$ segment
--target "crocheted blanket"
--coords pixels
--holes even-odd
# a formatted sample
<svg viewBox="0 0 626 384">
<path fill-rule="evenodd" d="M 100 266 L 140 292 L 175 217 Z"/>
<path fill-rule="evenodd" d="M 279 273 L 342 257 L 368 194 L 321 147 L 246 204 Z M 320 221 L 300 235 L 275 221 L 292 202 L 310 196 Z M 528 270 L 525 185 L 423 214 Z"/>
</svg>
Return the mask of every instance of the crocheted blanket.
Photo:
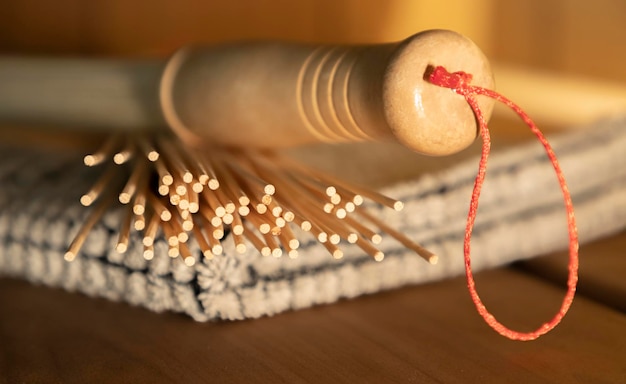
<svg viewBox="0 0 626 384">
<path fill-rule="evenodd" d="M 432 266 L 385 234 L 379 248 L 387 255 L 382 262 L 376 262 L 353 244 L 341 245 L 345 255 L 341 260 L 334 260 L 324 248 L 305 233 L 300 234 L 300 255 L 297 259 L 262 257 L 251 245 L 245 254 L 236 253 L 231 241 L 224 241 L 224 255 L 188 266 L 178 258 L 169 258 L 164 238 L 156 239 L 154 260 L 146 261 L 142 255 L 141 238 L 134 232 L 127 253 L 120 254 L 114 251 L 122 210 L 108 212 L 90 234 L 81 252 L 73 262 L 64 262 L 63 255 L 88 211 L 79 204 L 79 198 L 94 180 L 93 171 L 83 166 L 80 157 L 0 149 L 0 275 L 21 277 L 33 282 L 142 306 L 154 311 L 183 312 L 198 320 L 255 318 L 402 286 L 455 276 L 463 272 L 462 243 L 469 200 L 478 160 L 470 159 L 445 170 L 384 189 L 383 193 L 405 202 L 405 210 L 398 212 L 369 207 L 373 213 L 438 255 L 439 263 Z M 566 248 L 567 234 L 562 196 L 552 169 L 541 147 L 535 143 L 528 143 L 492 154 L 472 242 L 473 269 L 480 270 Z M 553 137 L 552 142 L 566 176 L 573 197 L 582 243 L 626 228 L 626 119 L 614 119 L 597 123 L 593 127 Z M 195 243 L 190 243 L 191 252 L 201 252 Z"/>
</svg>

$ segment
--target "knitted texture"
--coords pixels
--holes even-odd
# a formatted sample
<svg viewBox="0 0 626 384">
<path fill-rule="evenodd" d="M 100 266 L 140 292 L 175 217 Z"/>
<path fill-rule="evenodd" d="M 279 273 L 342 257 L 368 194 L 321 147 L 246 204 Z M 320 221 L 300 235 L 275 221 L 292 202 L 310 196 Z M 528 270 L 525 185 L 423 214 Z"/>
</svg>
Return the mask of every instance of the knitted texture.
<svg viewBox="0 0 626 384">
<path fill-rule="evenodd" d="M 409 284 L 421 283 L 463 274 L 463 239 L 469 199 L 478 161 L 471 159 L 445 170 L 381 191 L 405 202 L 405 210 L 398 212 L 370 207 L 373 213 L 439 255 L 439 264 L 432 266 L 384 234 L 380 248 L 387 257 L 381 262 L 376 262 L 354 245 L 341 244 L 346 257 L 335 261 L 323 247 L 305 234 L 300 234 L 300 257 L 295 260 L 260 256 L 251 245 L 245 254 L 235 253 L 232 240 L 224 239 L 225 255 L 209 260 L 202 259 L 197 245 L 191 241 L 190 247 L 198 262 L 191 267 L 167 255 L 167 245 L 161 237 L 155 243 L 155 255 L 152 261 L 143 260 L 140 236 L 133 232 L 127 253 L 122 255 L 114 251 L 122 210 L 109 211 L 92 232 L 77 258 L 68 264 L 62 257 L 88 211 L 77 202 L 95 178 L 93 170 L 83 167 L 80 157 L 0 149 L 0 275 L 22 277 L 33 282 L 142 306 L 154 311 L 184 312 L 197 320 L 253 318 L 376 292 Z M 568 241 L 561 193 L 543 149 L 534 142 L 494 153 L 490 159 L 489 175 L 485 183 L 472 241 L 473 269 L 480 270 L 566 248 Z M 616 232 L 626 227 L 626 168 L 620 165 L 626 163 L 626 119 L 614 119 L 597 123 L 588 129 L 554 137 L 552 143 L 568 181 L 575 205 L 581 243 Z"/>
</svg>

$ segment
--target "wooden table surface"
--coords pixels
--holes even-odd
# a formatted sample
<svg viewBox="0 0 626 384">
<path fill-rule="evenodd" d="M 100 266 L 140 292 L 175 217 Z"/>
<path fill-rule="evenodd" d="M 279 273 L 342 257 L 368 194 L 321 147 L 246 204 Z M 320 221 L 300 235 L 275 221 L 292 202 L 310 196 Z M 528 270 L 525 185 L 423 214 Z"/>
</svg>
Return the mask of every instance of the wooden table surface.
<svg viewBox="0 0 626 384">
<path fill-rule="evenodd" d="M 556 330 L 534 342 L 513 342 L 500 337 L 484 324 L 470 302 L 463 277 L 431 284 L 410 287 L 342 302 L 250 321 L 211 323 L 196 323 L 184 316 L 152 313 L 146 310 L 8 279 L 0 279 L 0 383 L 170 383 L 258 382 L 265 383 L 371 382 L 376 383 L 486 383 L 622 383 L 626 382 L 626 325 L 624 285 L 626 233 L 582 247 L 583 266 L 580 291 L 569 314 Z M 559 268 L 565 268 L 565 254 L 559 254 L 536 260 L 523 269 L 517 266 L 477 274 L 477 284 L 488 307 L 506 324 L 521 329 L 534 328 L 551 317 L 560 304 L 563 293 Z M 605 286 L 616 283 L 615 299 L 604 301 L 594 293 L 594 282 L 606 276 Z M 542 263 L 556 266 L 556 260 L 561 262 L 560 267 L 539 275 L 533 272 Z"/>
</svg>

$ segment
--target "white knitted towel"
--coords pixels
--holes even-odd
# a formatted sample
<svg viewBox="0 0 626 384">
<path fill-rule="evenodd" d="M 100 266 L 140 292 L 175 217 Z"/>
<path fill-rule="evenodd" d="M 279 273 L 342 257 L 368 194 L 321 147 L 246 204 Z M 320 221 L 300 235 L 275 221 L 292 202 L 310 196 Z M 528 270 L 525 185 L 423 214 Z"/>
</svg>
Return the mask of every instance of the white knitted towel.
<svg viewBox="0 0 626 384">
<path fill-rule="evenodd" d="M 157 239 L 153 261 L 143 260 L 139 237 L 131 238 L 130 248 L 124 256 L 114 251 L 121 210 L 109 212 L 93 230 L 81 252 L 73 262 L 64 262 L 63 255 L 87 211 L 78 203 L 80 195 L 94 181 L 93 171 L 85 168 L 75 156 L 54 156 L 0 148 L 0 275 L 23 277 L 33 282 L 144 306 L 154 311 L 184 312 L 197 320 L 254 318 L 402 286 L 458 275 L 463 272 L 462 241 L 469 200 L 478 162 L 472 159 L 441 172 L 386 189 L 383 193 L 406 202 L 404 211 L 397 212 L 371 207 L 378 216 L 439 255 L 439 263 L 432 266 L 385 235 L 380 248 L 387 255 L 383 262 L 375 262 L 354 245 L 344 245 L 345 258 L 335 261 L 323 247 L 304 234 L 300 236 L 302 246 L 298 259 L 262 257 L 250 246 L 250 252 L 241 255 L 235 252 L 230 241 L 224 241 L 225 255 L 209 260 L 201 259 L 198 247 L 192 243 L 191 249 L 198 262 L 190 268 L 178 258 L 170 259 L 164 239 Z M 567 232 L 562 197 L 553 171 L 540 145 L 530 143 L 492 154 L 472 243 L 473 268 L 477 270 L 501 265 L 567 247 Z M 614 119 L 598 123 L 586 130 L 553 138 L 552 143 L 559 158 L 573 196 L 581 240 L 586 241 L 626 228 L 626 119 Z"/>
</svg>

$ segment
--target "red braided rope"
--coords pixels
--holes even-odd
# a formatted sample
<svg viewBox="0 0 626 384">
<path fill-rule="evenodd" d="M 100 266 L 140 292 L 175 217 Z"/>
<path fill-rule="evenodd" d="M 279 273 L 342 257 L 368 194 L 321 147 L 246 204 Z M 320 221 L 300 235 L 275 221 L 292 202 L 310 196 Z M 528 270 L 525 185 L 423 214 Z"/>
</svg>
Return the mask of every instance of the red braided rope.
<svg viewBox="0 0 626 384">
<path fill-rule="evenodd" d="M 466 276 L 470 295 L 479 313 L 490 327 L 502 335 L 510 339 L 526 341 L 535 339 L 556 327 L 568 311 L 574 298 L 578 277 L 578 237 L 572 201 L 563 173 L 553 150 L 545 137 L 528 115 L 517 105 L 502 95 L 494 91 L 480 87 L 470 85 L 471 75 L 464 72 L 449 73 L 445 68 L 439 66 L 434 69 L 428 78 L 432 84 L 451 89 L 458 94 L 464 97 L 472 109 L 479 124 L 479 129 L 483 142 L 481 156 L 472 194 L 467 221 L 464 240 L 464 256 Z M 470 248 L 471 237 L 476 217 L 481 190 L 486 174 L 487 162 L 491 145 L 489 130 L 483 114 L 477 101 L 476 95 L 483 95 L 489 97 L 506 105 L 514 111 L 528 126 L 542 144 L 555 171 L 563 195 L 567 216 L 569 240 L 569 272 L 567 284 L 567 291 L 559 310 L 551 320 L 532 332 L 520 332 L 509 329 L 498 321 L 485 307 L 477 292 L 471 267 Z"/>
</svg>

